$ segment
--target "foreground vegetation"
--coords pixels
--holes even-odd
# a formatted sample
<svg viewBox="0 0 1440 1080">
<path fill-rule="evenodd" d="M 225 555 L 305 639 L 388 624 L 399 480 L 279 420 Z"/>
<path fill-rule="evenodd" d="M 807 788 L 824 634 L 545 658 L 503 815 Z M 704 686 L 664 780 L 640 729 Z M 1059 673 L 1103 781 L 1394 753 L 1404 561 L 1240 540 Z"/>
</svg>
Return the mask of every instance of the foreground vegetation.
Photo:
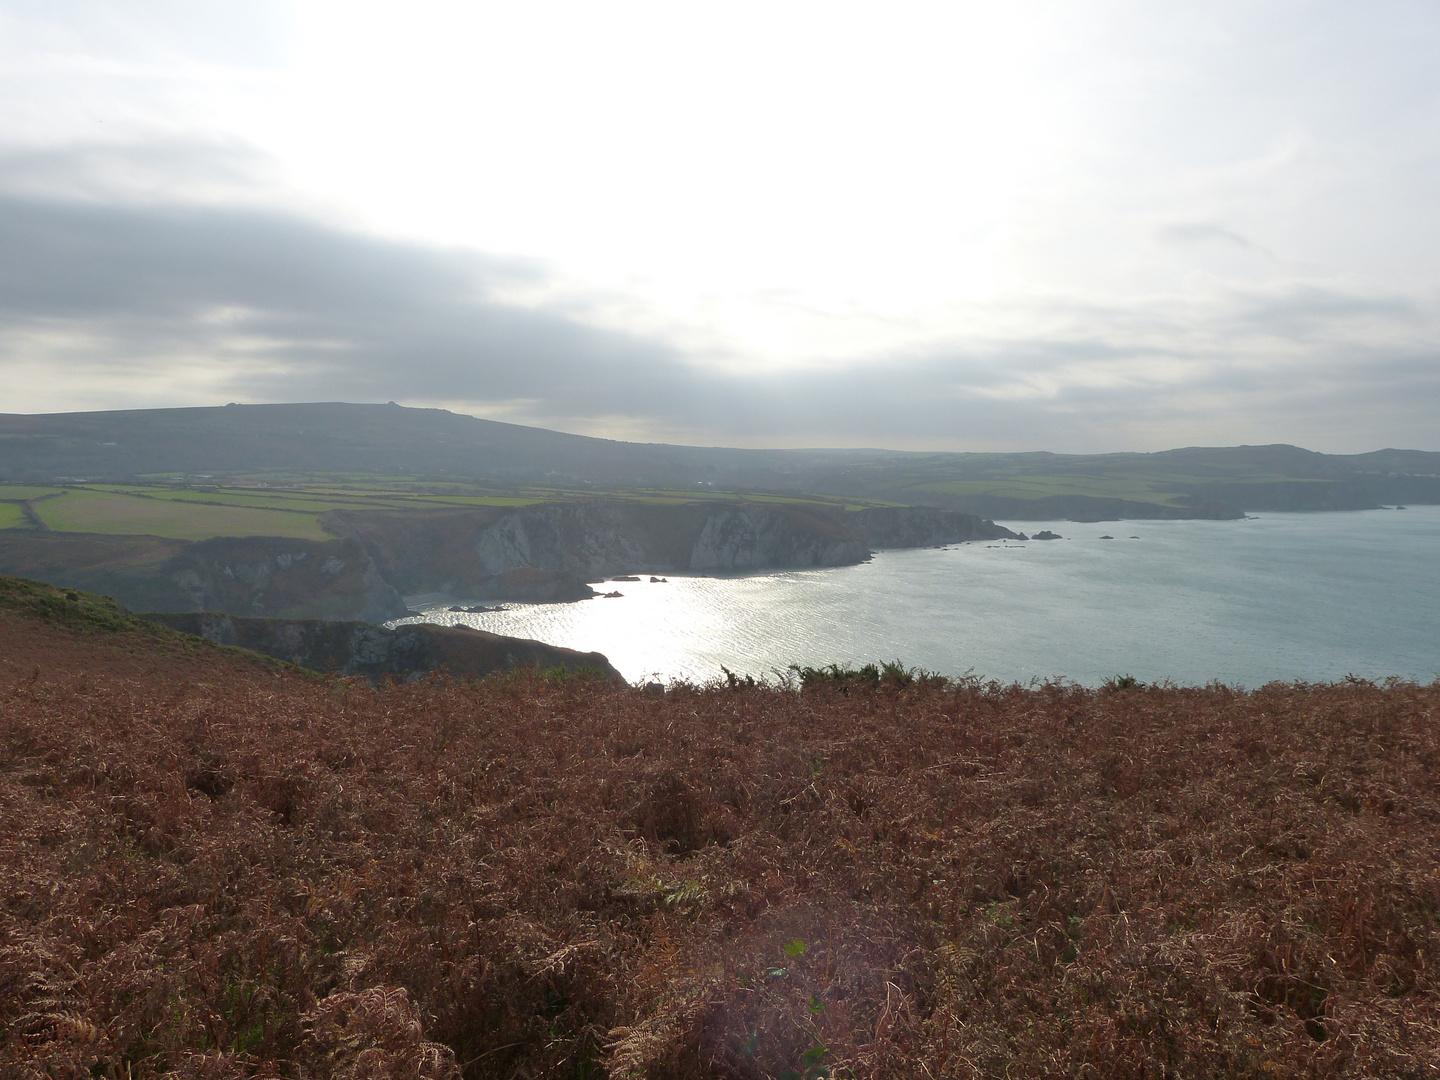
<svg viewBox="0 0 1440 1080">
<path fill-rule="evenodd" d="M 93 615 L 65 623 L 61 596 L 0 609 L 0 1074 L 17 1076 L 778 1077 L 858 1076 L 1429 1076 L 1440 1057 L 1439 685 L 1270 686 L 1261 690 L 1146 688 L 1120 678 L 1102 691 L 947 683 L 890 665 L 856 673 L 819 668 L 787 689 L 732 681 L 660 692 L 527 674 L 463 684 L 441 679 L 379 689 L 267 668 L 234 651 L 196 650 Z"/>
</svg>

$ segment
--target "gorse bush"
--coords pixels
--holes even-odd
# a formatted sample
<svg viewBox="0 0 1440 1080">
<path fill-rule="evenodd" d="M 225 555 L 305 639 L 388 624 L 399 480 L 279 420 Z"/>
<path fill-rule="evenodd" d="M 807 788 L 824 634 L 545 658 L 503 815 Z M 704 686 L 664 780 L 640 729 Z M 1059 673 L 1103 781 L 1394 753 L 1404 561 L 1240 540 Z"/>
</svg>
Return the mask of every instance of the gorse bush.
<svg viewBox="0 0 1440 1080">
<path fill-rule="evenodd" d="M 1271 686 L 1255 693 L 1151 687 L 1142 694 L 934 683 L 918 675 L 801 678 L 803 692 L 759 685 L 674 686 L 663 694 L 529 672 L 465 685 L 440 679 L 379 688 L 245 666 L 230 656 L 143 651 L 126 634 L 81 637 L 0 615 L 0 1071 L 5 1077 L 583 1077 L 1424 1076 L 1440 1057 L 1439 686 Z"/>
<path fill-rule="evenodd" d="M 1144 685 L 1140 680 L 1128 674 L 1115 676 L 1105 681 L 1102 688 L 1112 692 L 1133 689 L 1143 689 Z"/>
<path fill-rule="evenodd" d="M 818 667 L 791 665 L 787 670 L 804 688 L 829 684 L 843 686 L 849 685 L 875 687 L 882 685 L 898 688 L 919 684 L 939 688 L 950 686 L 952 681 L 943 676 L 916 668 L 907 668 L 899 659 L 878 664 L 869 663 L 857 668 L 835 663 Z"/>
</svg>

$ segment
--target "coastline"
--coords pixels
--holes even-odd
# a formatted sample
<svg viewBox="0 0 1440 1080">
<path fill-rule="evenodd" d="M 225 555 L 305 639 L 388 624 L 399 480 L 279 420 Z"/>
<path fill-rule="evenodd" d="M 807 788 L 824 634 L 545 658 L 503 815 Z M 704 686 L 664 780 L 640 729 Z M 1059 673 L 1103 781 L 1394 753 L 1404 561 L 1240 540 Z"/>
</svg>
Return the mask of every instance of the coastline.
<svg viewBox="0 0 1440 1080">
<path fill-rule="evenodd" d="M 970 672 L 1007 683 L 1063 678 L 1094 686 L 1125 672 L 1147 681 L 1201 686 L 1213 680 L 1254 687 L 1273 680 L 1334 681 L 1350 674 L 1379 680 L 1392 675 L 1427 681 L 1440 674 L 1440 659 L 1427 647 L 1440 620 L 1440 571 L 1432 566 L 1433 534 L 1440 526 L 1440 507 L 1413 507 L 1408 511 L 1269 514 L 1237 522 L 1181 521 L 1080 526 L 1064 522 L 1047 523 L 1064 540 L 984 542 L 934 549 L 886 550 L 860 566 L 727 577 L 671 575 L 669 584 L 605 583 L 624 596 L 577 605 L 515 605 L 500 613 L 472 616 L 437 611 L 427 617 L 606 654 L 626 678 L 705 681 L 728 669 L 761 678 L 787 666 L 896 660 L 954 677 Z"/>
</svg>

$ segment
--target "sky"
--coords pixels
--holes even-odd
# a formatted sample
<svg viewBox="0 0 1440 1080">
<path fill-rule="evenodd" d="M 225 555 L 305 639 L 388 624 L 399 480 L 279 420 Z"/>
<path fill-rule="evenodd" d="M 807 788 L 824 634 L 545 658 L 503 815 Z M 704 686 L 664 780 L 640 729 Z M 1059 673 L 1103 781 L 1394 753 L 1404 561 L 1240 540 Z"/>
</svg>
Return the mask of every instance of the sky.
<svg viewBox="0 0 1440 1080">
<path fill-rule="evenodd" d="M 1416 2 L 1010 0 L 1006 3 L 614 3 L 283 0 L 0 0 L 0 412 L 35 412 L 311 400 L 396 401 L 592 435 L 712 445 L 1092 452 L 1282 441 L 1342 454 L 1390 446 L 1440 451 L 1440 4 Z"/>
</svg>

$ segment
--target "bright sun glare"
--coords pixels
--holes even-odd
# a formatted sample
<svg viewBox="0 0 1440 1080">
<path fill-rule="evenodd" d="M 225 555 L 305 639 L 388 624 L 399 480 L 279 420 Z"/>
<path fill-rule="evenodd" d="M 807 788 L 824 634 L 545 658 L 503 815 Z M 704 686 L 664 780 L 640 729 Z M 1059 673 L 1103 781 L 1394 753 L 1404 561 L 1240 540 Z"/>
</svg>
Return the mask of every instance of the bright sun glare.
<svg viewBox="0 0 1440 1080">
<path fill-rule="evenodd" d="M 703 12 L 671 5 L 419 5 L 398 21 L 387 5 L 304 5 L 289 63 L 246 135 L 278 153 L 304 187 L 336 194 L 381 229 L 541 258 L 587 285 L 602 285 L 647 299 L 663 312 L 740 332 L 746 347 L 795 361 L 840 347 L 862 348 L 895 331 L 883 320 L 989 296 L 1014 270 L 1006 262 L 1023 203 L 1044 192 L 1072 148 L 1075 118 L 1062 90 L 1044 74 L 1053 44 L 1046 22 L 1027 7 L 730 4 Z M 809 339 L 835 322 L 834 341 Z"/>
<path fill-rule="evenodd" d="M 58 0 L 47 6 L 0 1 L 0 194 L 112 207 L 256 209 L 289 236 L 370 246 L 376 281 L 401 282 L 422 263 L 443 277 L 474 266 L 474 307 L 458 292 L 427 304 L 399 288 L 376 303 L 394 314 L 378 332 L 343 307 L 347 288 L 316 264 L 313 318 L 316 340 L 289 338 L 290 314 L 245 306 L 251 280 L 221 276 L 180 316 L 161 285 L 151 323 L 134 307 L 117 323 L 103 305 L 57 323 L 44 305 L 14 319 L 0 345 L 0 390 L 32 409 L 331 393 L 364 363 L 344 348 L 384 335 L 433 379 L 398 379 L 393 355 L 373 387 L 347 379 L 344 391 L 625 436 L 971 447 L 982 443 L 1067 449 L 1280 439 L 1339 450 L 1433 441 L 1434 343 L 1440 336 L 1440 218 L 1435 201 L 1440 19 L 1405 0 L 1295 5 L 1280 0 L 1151 6 L 1126 0 L 854 3 L 492 3 L 275 0 L 197 5 L 180 0 Z M 772 410 L 775 420 L 732 421 L 742 404 L 823 370 L 859 411 Z M 567 369 L 498 391 L 521 354 L 486 318 L 525 321 Z M 884 416 L 868 406 L 892 371 L 957 407 L 921 422 L 903 394 Z M 600 392 L 630 379 L 692 387 L 648 409 Z M 232 243 L 193 250 L 182 279 L 234 257 Z M 581 408 L 546 391 L 589 371 L 597 383 Z M 62 385 L 24 373 L 64 362 L 87 374 Z M 210 308 L 243 312 L 232 333 L 209 317 Z M 57 265 L 54 288 L 64 295 L 75 274 Z"/>
</svg>

